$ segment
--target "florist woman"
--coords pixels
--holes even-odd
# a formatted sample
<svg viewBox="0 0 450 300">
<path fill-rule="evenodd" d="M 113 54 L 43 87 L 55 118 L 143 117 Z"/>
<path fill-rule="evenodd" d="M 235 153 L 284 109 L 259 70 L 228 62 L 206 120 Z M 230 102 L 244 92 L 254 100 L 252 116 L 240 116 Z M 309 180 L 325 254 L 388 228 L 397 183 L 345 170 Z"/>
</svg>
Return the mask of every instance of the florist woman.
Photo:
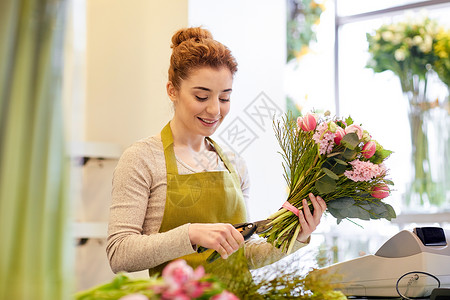
<svg viewBox="0 0 450 300">
<path fill-rule="evenodd" d="M 229 152 L 225 155 L 224 151 L 209 137 L 216 131 L 230 110 L 233 77 L 237 69 L 237 64 L 229 49 L 213 39 L 210 32 L 201 28 L 185 28 L 175 33 L 172 38 L 172 52 L 168 74 L 167 93 L 174 106 L 174 116 L 159 134 L 137 141 L 125 151 L 119 161 L 114 173 L 107 246 L 107 253 L 111 267 L 114 272 L 124 271 L 131 272 L 149 269 L 151 274 L 156 274 L 169 262 L 178 258 L 186 260 L 191 266 L 206 265 L 206 259 L 214 249 L 218 252 L 226 263 L 231 263 L 237 253 L 245 254 L 249 268 L 256 268 L 275 262 L 286 255 L 256 235 L 244 243 L 243 237 L 231 224 L 246 222 L 246 203 L 249 198 L 249 179 L 245 163 L 241 158 Z M 302 230 L 297 239 L 296 250 L 308 243 L 311 234 L 319 223 L 326 206 L 322 198 L 309 195 L 314 208 L 313 214 L 308 207 L 299 215 Z M 199 255 L 195 250 L 200 246 L 211 249 Z"/>
</svg>

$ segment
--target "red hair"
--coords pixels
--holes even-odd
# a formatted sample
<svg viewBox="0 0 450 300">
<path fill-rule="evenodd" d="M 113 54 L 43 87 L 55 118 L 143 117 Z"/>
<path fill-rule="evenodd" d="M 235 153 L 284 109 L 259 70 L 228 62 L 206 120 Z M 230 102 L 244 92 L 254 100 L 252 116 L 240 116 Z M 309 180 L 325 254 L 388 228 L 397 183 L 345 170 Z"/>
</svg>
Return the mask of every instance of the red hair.
<svg viewBox="0 0 450 300">
<path fill-rule="evenodd" d="M 217 69 L 224 67 L 228 68 L 233 76 L 237 70 L 237 63 L 230 50 L 224 45 L 213 39 L 212 34 L 208 30 L 197 27 L 179 29 L 172 37 L 172 54 L 170 60 L 170 65 L 168 73 L 168 80 L 171 81 L 176 89 L 180 89 L 181 80 L 186 79 L 192 71 L 200 67 L 209 67 Z"/>
</svg>

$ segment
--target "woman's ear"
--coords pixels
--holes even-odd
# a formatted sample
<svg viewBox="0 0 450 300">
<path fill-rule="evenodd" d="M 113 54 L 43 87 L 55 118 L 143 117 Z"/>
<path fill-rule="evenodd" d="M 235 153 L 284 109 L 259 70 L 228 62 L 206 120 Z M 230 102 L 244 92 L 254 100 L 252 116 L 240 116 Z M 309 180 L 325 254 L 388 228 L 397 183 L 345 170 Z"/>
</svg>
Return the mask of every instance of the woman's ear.
<svg viewBox="0 0 450 300">
<path fill-rule="evenodd" d="M 172 102 L 175 102 L 177 97 L 177 90 L 171 81 L 168 81 L 166 87 L 167 93 Z"/>
</svg>

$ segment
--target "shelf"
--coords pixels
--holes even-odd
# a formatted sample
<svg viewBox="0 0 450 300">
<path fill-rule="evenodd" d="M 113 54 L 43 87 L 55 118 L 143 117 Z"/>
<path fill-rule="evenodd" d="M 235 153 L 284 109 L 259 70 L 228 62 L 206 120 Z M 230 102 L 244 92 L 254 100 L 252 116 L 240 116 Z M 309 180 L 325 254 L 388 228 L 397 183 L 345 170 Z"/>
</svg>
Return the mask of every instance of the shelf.
<svg viewBox="0 0 450 300">
<path fill-rule="evenodd" d="M 74 157 L 100 158 L 105 159 L 117 159 L 121 157 L 122 151 L 121 147 L 118 145 L 113 143 L 95 142 L 72 142 L 70 146 L 71 152 L 71 156 Z"/>
<path fill-rule="evenodd" d="M 107 233 L 108 223 L 106 222 L 74 222 L 73 225 L 73 230 L 74 238 L 77 239 L 102 238 L 106 238 L 107 237 Z"/>
</svg>

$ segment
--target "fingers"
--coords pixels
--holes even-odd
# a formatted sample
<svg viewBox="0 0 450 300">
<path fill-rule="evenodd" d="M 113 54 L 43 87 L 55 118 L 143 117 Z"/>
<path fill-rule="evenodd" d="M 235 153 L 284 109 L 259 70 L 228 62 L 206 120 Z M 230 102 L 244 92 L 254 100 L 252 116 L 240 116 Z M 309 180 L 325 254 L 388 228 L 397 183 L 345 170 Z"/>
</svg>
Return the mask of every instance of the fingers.
<svg viewBox="0 0 450 300">
<path fill-rule="evenodd" d="M 189 228 L 189 235 L 192 244 L 196 244 L 204 247 L 216 250 L 220 254 L 222 258 L 226 259 L 230 255 L 239 249 L 242 244 L 244 243 L 244 239 L 241 233 L 237 230 L 230 224 L 217 223 L 219 224 L 191 224 Z"/>
<path fill-rule="evenodd" d="M 213 248 L 221 255 L 223 259 L 227 259 L 231 254 L 238 250 L 244 241 L 242 234 L 238 231 L 230 224 L 221 224 L 218 226 L 223 226 L 222 231 L 218 232 L 219 234 L 217 237 L 217 249 Z"/>
<path fill-rule="evenodd" d="M 320 222 L 321 218 L 327 207 L 325 201 L 319 196 L 315 196 L 310 192 L 309 198 L 314 209 L 314 211 L 312 214 L 306 199 L 302 199 L 303 209 L 299 213 L 299 221 L 301 226 L 301 230 L 297 239 L 302 242 L 306 241 L 314 230 L 316 229 Z"/>
<path fill-rule="evenodd" d="M 315 222 L 320 223 L 320 220 L 323 213 L 326 209 L 326 204 L 324 200 L 319 196 L 315 197 L 311 192 L 309 195 L 309 197 L 314 208 L 314 218 Z"/>
</svg>

